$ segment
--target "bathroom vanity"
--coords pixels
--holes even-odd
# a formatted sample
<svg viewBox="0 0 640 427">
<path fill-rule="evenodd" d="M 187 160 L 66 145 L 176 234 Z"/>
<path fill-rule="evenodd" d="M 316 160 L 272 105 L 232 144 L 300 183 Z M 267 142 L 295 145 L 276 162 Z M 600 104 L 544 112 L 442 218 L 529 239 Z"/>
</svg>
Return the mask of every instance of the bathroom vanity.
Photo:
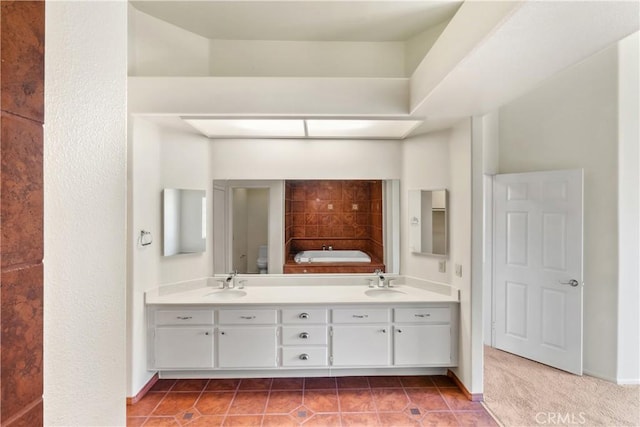
<svg viewBox="0 0 640 427">
<path fill-rule="evenodd" d="M 441 373 L 443 368 L 457 366 L 459 299 L 457 290 L 441 285 L 422 287 L 403 285 L 381 288 L 366 279 L 359 279 L 364 284 L 342 285 L 271 286 L 267 285 L 246 286 L 242 289 L 218 289 L 215 285 L 191 289 L 159 289 L 146 293 L 148 337 L 148 369 L 159 371 L 162 378 L 199 378 L 285 376 L 324 376 Z"/>
</svg>

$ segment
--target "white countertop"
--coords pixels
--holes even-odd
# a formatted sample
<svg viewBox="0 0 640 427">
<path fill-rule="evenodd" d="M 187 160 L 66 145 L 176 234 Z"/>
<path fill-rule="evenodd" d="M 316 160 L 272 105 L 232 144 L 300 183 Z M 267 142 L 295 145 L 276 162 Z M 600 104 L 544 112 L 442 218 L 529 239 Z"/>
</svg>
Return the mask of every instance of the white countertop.
<svg viewBox="0 0 640 427">
<path fill-rule="evenodd" d="M 429 282 L 395 285 L 389 288 L 370 287 L 362 284 L 320 285 L 315 284 L 275 286 L 262 284 L 253 286 L 247 284 L 241 289 L 218 289 L 220 283 L 214 279 L 188 282 L 156 288 L 145 293 L 145 303 L 151 305 L 222 305 L 226 306 L 237 305 L 328 304 L 394 304 L 448 302 L 459 302 L 459 290 L 447 285 L 435 284 Z M 371 292 L 377 295 L 370 296 Z"/>
</svg>

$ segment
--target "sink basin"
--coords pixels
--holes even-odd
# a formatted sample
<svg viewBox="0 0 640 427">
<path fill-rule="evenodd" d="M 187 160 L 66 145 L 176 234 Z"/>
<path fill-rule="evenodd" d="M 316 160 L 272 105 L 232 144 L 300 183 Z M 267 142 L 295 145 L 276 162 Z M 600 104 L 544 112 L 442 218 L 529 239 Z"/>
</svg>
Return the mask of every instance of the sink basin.
<svg viewBox="0 0 640 427">
<path fill-rule="evenodd" d="M 204 296 L 209 298 L 226 300 L 231 299 L 235 299 L 243 297 L 247 295 L 246 291 L 238 290 L 219 290 L 207 294 Z"/>
<path fill-rule="evenodd" d="M 378 289 L 369 289 L 365 291 L 365 295 L 376 298 L 391 298 L 400 297 L 407 294 L 404 292 L 399 290 L 387 288 L 380 288 Z"/>
</svg>

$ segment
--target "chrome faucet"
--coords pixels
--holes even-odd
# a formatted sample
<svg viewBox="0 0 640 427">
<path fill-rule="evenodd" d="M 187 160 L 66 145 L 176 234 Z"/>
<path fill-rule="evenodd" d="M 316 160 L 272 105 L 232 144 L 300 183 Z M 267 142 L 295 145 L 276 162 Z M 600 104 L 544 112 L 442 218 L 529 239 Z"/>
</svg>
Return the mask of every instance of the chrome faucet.
<svg viewBox="0 0 640 427">
<path fill-rule="evenodd" d="M 233 270 L 225 280 L 225 284 L 224 288 L 231 289 L 236 287 L 236 283 L 238 272 L 237 270 Z"/>
<path fill-rule="evenodd" d="M 374 273 L 378 278 L 378 287 L 384 287 L 388 286 L 385 284 L 385 278 L 383 274 L 382 275 L 382 270 L 378 269 L 377 268 L 374 272 Z"/>
</svg>

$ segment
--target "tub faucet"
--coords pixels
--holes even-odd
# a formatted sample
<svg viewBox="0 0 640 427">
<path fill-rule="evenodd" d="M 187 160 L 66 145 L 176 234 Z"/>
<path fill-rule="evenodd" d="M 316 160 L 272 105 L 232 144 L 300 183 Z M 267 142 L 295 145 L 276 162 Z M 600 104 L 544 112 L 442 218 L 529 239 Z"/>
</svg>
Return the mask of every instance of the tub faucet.
<svg viewBox="0 0 640 427">
<path fill-rule="evenodd" d="M 237 270 L 233 270 L 226 279 L 225 282 L 226 286 L 223 286 L 229 289 L 233 289 L 236 285 L 236 281 L 238 273 L 238 271 Z"/>
<path fill-rule="evenodd" d="M 383 274 L 382 275 L 382 270 L 378 269 L 377 268 L 374 272 L 375 275 L 378 276 L 378 287 L 384 287 L 388 286 L 385 284 L 385 278 Z"/>
</svg>

